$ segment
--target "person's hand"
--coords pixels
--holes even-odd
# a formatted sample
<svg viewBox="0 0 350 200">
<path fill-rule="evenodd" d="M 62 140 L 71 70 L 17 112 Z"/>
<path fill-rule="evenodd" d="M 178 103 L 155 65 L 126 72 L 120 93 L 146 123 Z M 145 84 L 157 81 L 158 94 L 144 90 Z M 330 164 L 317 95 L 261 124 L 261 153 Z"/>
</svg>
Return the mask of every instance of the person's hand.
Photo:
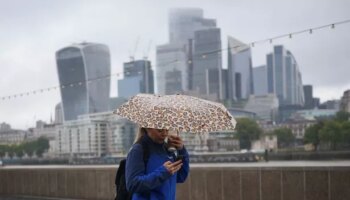
<svg viewBox="0 0 350 200">
<path fill-rule="evenodd" d="M 173 146 L 174 147 L 178 150 L 179 150 L 183 149 L 184 145 L 182 140 L 179 136 L 173 135 L 169 135 L 168 140 L 168 142 L 169 146 Z"/>
<path fill-rule="evenodd" d="M 174 174 L 181 169 L 182 165 L 183 165 L 182 160 L 179 160 L 175 162 L 168 161 L 163 164 L 163 166 L 167 169 L 169 173 L 173 175 Z"/>
</svg>

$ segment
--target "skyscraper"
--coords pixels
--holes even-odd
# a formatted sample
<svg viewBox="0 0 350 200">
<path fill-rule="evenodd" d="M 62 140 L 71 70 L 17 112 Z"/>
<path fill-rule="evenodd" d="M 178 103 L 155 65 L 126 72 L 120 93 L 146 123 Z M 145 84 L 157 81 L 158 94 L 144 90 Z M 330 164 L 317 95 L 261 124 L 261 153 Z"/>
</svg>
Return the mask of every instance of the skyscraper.
<svg viewBox="0 0 350 200">
<path fill-rule="evenodd" d="M 208 19 L 204 18 L 203 14 L 203 10 L 199 8 L 174 8 L 169 11 L 169 17 L 168 15 L 169 23 L 169 43 L 187 43 L 189 39 L 194 39 L 194 31 L 210 28 L 216 28 L 216 19 Z"/>
<path fill-rule="evenodd" d="M 188 90 L 189 83 L 188 82 L 189 78 L 188 77 L 188 61 L 187 46 L 182 43 L 173 43 L 157 46 L 156 55 L 157 64 L 156 71 L 156 75 L 157 93 L 162 94 L 173 94 Z M 173 77 L 177 80 L 181 81 L 178 87 L 174 88 L 173 86 L 173 79 L 169 80 L 167 79 L 172 73 L 177 72 L 176 75 L 181 77 Z"/>
<path fill-rule="evenodd" d="M 275 71 L 273 59 L 273 53 L 269 53 L 271 54 L 267 54 L 266 58 L 267 70 L 268 76 L 267 74 L 268 78 L 267 76 L 268 84 L 268 93 L 275 93 L 275 80 L 274 75 L 275 77 Z"/>
<path fill-rule="evenodd" d="M 303 89 L 301 71 L 300 73 L 299 67 L 292 53 L 284 48 L 282 45 L 274 46 L 274 52 L 267 55 L 267 62 L 268 84 L 268 93 L 275 93 L 279 99 L 280 105 L 291 105 L 304 106 L 304 93 Z"/>
<path fill-rule="evenodd" d="M 139 93 L 149 93 L 153 94 L 154 92 L 153 77 L 153 70 L 151 69 L 151 65 L 150 61 L 146 60 L 135 60 L 137 61 L 132 61 L 125 63 L 124 64 L 124 78 L 120 80 L 118 80 L 118 96 L 120 97 L 124 97 L 128 98 L 135 95 Z"/>
<path fill-rule="evenodd" d="M 156 55 L 157 59 L 156 72 L 156 77 L 157 93 L 162 94 L 169 94 L 180 93 L 192 90 L 199 90 L 198 85 L 194 86 L 194 76 L 197 76 L 196 65 L 195 63 L 198 57 L 192 57 L 197 53 L 211 51 L 213 46 L 205 46 L 204 40 L 198 41 L 201 39 L 195 36 L 202 35 L 203 37 L 205 33 L 200 31 L 215 29 L 216 25 L 216 20 L 212 19 L 205 19 L 203 16 L 203 10 L 196 8 L 177 8 L 175 9 L 171 9 L 169 13 L 169 43 L 167 44 L 157 46 L 157 50 Z M 212 30 L 210 34 L 215 38 L 209 40 L 217 40 L 217 35 Z M 200 71 L 201 79 L 205 79 L 205 70 Z M 205 83 L 203 86 L 201 94 L 206 94 L 205 88 Z M 199 41 L 201 43 L 197 45 Z"/>
<path fill-rule="evenodd" d="M 314 102 L 313 93 L 313 89 L 312 85 L 305 85 L 303 86 L 305 101 L 305 109 L 313 109 L 315 104 Z"/>
<path fill-rule="evenodd" d="M 266 65 L 262 65 L 264 66 L 261 66 L 253 68 L 253 78 L 254 90 L 254 94 L 259 96 L 260 95 L 264 95 L 268 94 L 268 86 L 267 73 L 267 69 Z"/>
<path fill-rule="evenodd" d="M 221 53 L 207 53 L 210 52 L 216 51 L 221 49 L 221 41 L 220 32 L 221 32 L 219 28 L 213 28 L 207 29 L 199 30 L 195 32 L 194 47 L 193 72 L 193 78 L 192 76 L 193 84 L 193 89 L 198 90 L 201 95 L 205 95 L 216 94 L 217 98 L 219 99 L 222 92 L 222 87 L 220 83 L 222 79 L 221 75 L 222 66 Z"/>
<path fill-rule="evenodd" d="M 251 51 L 249 45 L 245 44 L 242 42 L 232 37 L 228 36 L 228 68 L 229 74 L 228 76 L 229 98 L 233 100 L 238 99 L 248 99 L 249 95 L 254 93 L 253 77 L 252 66 L 252 60 Z"/>
<path fill-rule="evenodd" d="M 62 105 L 63 104 L 59 103 L 55 106 L 55 124 L 62 124 L 63 122 L 63 118 Z"/>
<path fill-rule="evenodd" d="M 59 78 L 61 94 L 64 121 L 75 120 L 79 115 L 91 113 L 108 111 L 110 88 L 110 81 L 109 77 L 111 72 L 110 61 L 110 55 L 108 47 L 106 45 L 93 43 L 85 43 L 76 44 L 63 48 L 56 52 L 57 69 Z"/>
<path fill-rule="evenodd" d="M 297 63 L 296 60 L 291 52 L 287 50 L 286 59 L 285 57 L 286 73 L 286 104 L 289 105 L 298 105 L 303 106 L 305 102 L 303 87 L 302 80 L 302 76 Z"/>
</svg>

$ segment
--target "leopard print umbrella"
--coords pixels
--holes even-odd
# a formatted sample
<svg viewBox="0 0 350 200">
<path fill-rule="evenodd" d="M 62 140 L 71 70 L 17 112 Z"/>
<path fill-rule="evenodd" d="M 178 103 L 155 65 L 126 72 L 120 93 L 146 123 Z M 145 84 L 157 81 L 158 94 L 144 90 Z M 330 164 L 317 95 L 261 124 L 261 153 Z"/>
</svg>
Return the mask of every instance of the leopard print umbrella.
<svg viewBox="0 0 350 200">
<path fill-rule="evenodd" d="M 138 124 L 143 127 L 148 128 L 175 130 L 182 132 L 204 133 L 228 130 L 232 130 L 235 128 L 236 122 L 232 116 L 222 104 L 217 103 L 186 95 L 168 95 L 138 94 L 114 111 L 114 114 L 124 117 Z"/>
</svg>

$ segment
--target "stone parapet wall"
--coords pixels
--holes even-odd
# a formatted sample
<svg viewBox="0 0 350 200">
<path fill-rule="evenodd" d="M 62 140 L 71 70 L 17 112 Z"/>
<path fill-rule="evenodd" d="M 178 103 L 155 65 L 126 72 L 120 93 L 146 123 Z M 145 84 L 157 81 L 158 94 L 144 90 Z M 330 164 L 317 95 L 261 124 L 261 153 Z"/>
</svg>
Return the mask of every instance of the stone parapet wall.
<svg viewBox="0 0 350 200">
<path fill-rule="evenodd" d="M 179 184 L 177 190 L 177 199 L 186 200 L 224 200 L 228 199 L 237 200 L 294 200 L 298 199 L 303 200 L 346 200 L 350 199 L 350 167 L 236 167 L 191 167 L 191 171 L 190 176 L 185 184 Z M 17 195 L 21 196 L 54 197 L 65 199 L 81 199 L 108 200 L 113 199 L 115 190 L 114 181 L 116 170 L 115 168 L 50 168 L 34 169 L 30 168 L 10 169 L 0 169 L 0 195 L 5 196 Z"/>
</svg>

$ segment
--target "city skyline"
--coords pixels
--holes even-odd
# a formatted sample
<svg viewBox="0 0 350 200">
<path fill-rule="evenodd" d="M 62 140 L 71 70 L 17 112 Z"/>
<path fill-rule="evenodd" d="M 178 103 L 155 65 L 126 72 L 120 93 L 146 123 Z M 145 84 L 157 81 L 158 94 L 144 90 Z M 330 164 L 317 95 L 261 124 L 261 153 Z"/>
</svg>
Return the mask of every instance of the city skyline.
<svg viewBox="0 0 350 200">
<path fill-rule="evenodd" d="M 38 1 L 31 1 L 31 7 L 21 14 L 21 8 L 12 9 L 17 3 L 4 3 L 1 16 L 7 22 L 2 25 L 2 30 L 7 30 L 1 33 L 6 40 L 2 39 L 3 48 L 0 52 L 1 70 L 6 76 L 1 80 L 0 91 L 1 96 L 5 96 L 47 87 L 58 85 L 58 80 L 55 65 L 54 52 L 70 43 L 85 41 L 103 43 L 111 47 L 112 72 L 120 72 L 122 68 L 122 63 L 127 61 L 130 51 L 134 47 L 137 34 L 141 35 L 143 43 L 148 43 L 151 39 L 155 45 L 164 44 L 167 40 L 167 11 L 173 7 L 197 7 L 203 9 L 205 18 L 216 19 L 218 26 L 222 31 L 222 46 L 226 45 L 226 35 L 231 35 L 246 43 L 253 41 L 308 28 L 345 20 L 350 18 L 345 9 L 349 3 L 344 1 L 334 3 L 330 1 L 314 2 L 285 2 L 269 1 L 264 4 L 256 1 L 251 1 L 247 3 L 223 1 L 218 5 L 206 1 L 178 2 L 159 2 L 159 7 L 156 8 L 139 1 L 141 9 L 125 3 L 115 4 L 108 2 L 97 4 L 86 2 L 83 7 L 81 3 L 56 3 L 56 8 L 33 14 L 38 9 L 42 9 L 46 4 Z M 265 64 L 265 55 L 272 51 L 273 45 L 281 44 L 291 51 L 296 58 L 301 69 L 304 84 L 312 84 L 314 88 L 314 96 L 321 97 L 322 101 L 334 98 L 340 98 L 344 90 L 348 89 L 350 85 L 347 79 L 349 62 L 346 56 L 349 46 L 348 25 L 342 25 L 328 30 L 316 31 L 312 34 L 278 40 L 270 44 L 257 45 L 252 49 L 253 67 Z M 58 90 L 30 96 L 3 101 L 0 105 L 1 114 L 0 120 L 9 123 L 15 128 L 24 128 L 32 125 L 36 119 L 48 120 L 53 115 L 55 106 L 60 98 Z M 107 23 L 103 20 L 109 19 L 117 12 L 113 12 L 116 5 L 127 10 L 133 8 L 137 9 L 139 15 L 130 17 L 126 24 L 121 21 Z M 298 8 L 298 17 L 287 9 L 291 4 Z M 155 49 L 153 45 L 149 57 L 155 67 Z M 136 58 L 141 57 L 146 45 L 141 43 Z M 135 24 L 140 31 L 130 34 L 132 30 L 129 24 Z M 116 88 L 112 86 L 111 97 L 117 94 Z M 277 14 L 269 14 L 272 8 L 277 9 Z M 78 12 L 73 16 L 69 13 L 76 8 Z M 128 16 L 128 12 L 120 12 L 120 16 Z M 150 15 L 145 20 L 141 18 L 146 13 Z M 223 58 L 223 67 L 228 66 Z M 12 24 L 23 24 L 23 26 L 12 26 Z M 46 18 L 39 23 L 37 19 Z M 15 10 L 14 14 L 6 11 Z M 313 16 L 307 16 L 311 11 Z M 330 69 L 334 75 L 329 75 Z M 117 81 L 112 79 L 112 85 Z M 121 31 L 126 33 L 114 34 Z M 104 15 L 99 11 L 105 11 Z M 115 19 L 119 19 L 117 13 Z M 280 19 L 274 19 L 277 15 Z"/>
</svg>

